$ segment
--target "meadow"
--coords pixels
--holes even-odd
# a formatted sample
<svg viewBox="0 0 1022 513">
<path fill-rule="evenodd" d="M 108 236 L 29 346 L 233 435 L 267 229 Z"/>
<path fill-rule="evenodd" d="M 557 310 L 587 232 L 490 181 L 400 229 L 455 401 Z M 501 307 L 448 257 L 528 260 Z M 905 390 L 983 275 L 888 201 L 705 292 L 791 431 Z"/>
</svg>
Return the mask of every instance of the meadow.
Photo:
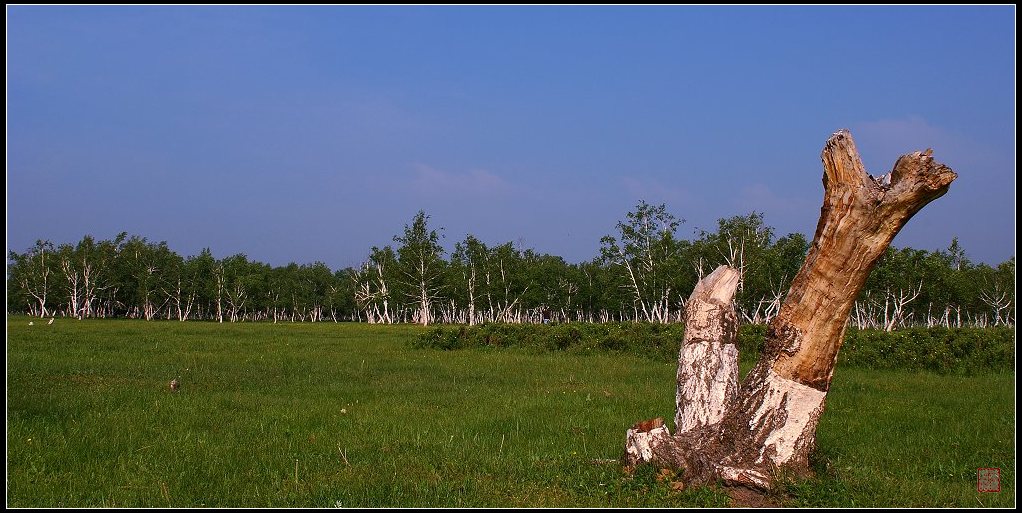
<svg viewBox="0 0 1022 513">
<path fill-rule="evenodd" d="M 58 319 L 51 325 L 19 315 L 7 318 L 7 507 L 476 507 L 729 506 L 731 500 L 724 490 L 703 488 L 675 491 L 649 467 L 628 476 L 615 461 L 622 452 L 625 430 L 637 420 L 673 415 L 675 364 L 611 351 L 578 354 L 521 348 L 441 350 L 411 347 L 422 327 L 405 325 L 171 322 Z M 1015 506 L 1015 376 L 1011 371 L 946 376 L 925 371 L 875 370 L 838 365 L 820 425 L 812 479 L 787 483 L 769 497 L 781 506 L 1010 507 Z M 977 493 L 977 468 L 1000 468 L 1001 492 Z M 182 383 L 177 393 L 167 387 L 173 377 Z"/>
</svg>

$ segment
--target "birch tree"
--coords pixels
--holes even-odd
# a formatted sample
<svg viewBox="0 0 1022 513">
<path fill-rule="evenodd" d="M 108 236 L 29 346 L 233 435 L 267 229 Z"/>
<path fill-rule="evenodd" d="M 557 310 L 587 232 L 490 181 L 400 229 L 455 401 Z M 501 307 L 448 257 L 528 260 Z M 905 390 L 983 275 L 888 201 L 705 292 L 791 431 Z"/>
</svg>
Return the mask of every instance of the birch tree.
<svg viewBox="0 0 1022 513">
<path fill-rule="evenodd" d="M 212 287 L 213 297 L 215 301 L 216 315 L 216 321 L 223 324 L 224 318 L 224 298 L 227 287 L 227 278 L 224 260 L 214 260 L 211 267 Z"/>
<path fill-rule="evenodd" d="M 106 283 L 108 268 L 115 252 L 115 244 L 119 244 L 124 234 L 115 241 L 105 241 L 97 243 L 93 237 L 86 235 L 77 245 L 63 244 L 57 248 L 59 266 L 64 278 L 67 295 L 67 315 L 80 318 L 92 317 L 99 293 L 108 288 L 110 284 Z"/>
<path fill-rule="evenodd" d="M 197 298 L 197 285 L 198 271 L 196 263 L 196 257 L 191 257 L 184 259 L 175 254 L 170 264 L 171 274 L 166 282 L 164 292 L 173 308 L 174 313 L 179 321 L 186 321 L 190 317 Z"/>
<path fill-rule="evenodd" d="M 520 311 L 523 298 L 528 291 L 530 286 L 525 277 L 523 256 L 521 251 L 514 247 L 513 243 L 509 242 L 491 248 L 487 256 L 487 265 L 485 270 L 486 294 L 489 311 L 489 319 L 494 322 L 516 323 L 521 321 Z"/>
<path fill-rule="evenodd" d="M 653 206 L 641 200 L 635 210 L 627 214 L 627 222 L 617 223 L 618 237 L 608 235 L 601 239 L 601 254 L 605 261 L 619 268 L 623 276 L 625 285 L 641 318 L 649 322 L 668 322 L 670 316 L 672 285 L 670 263 L 677 251 L 676 230 L 682 221 L 669 213 L 664 204 Z"/>
<path fill-rule="evenodd" d="M 242 319 L 243 309 L 250 298 L 251 278 L 249 270 L 249 264 L 246 254 L 236 254 L 222 260 L 217 270 L 217 287 L 219 291 L 219 296 L 225 303 L 227 307 L 227 312 L 230 322 L 237 322 Z M 218 307 L 218 314 L 220 322 L 222 322 L 224 312 L 222 307 Z"/>
<path fill-rule="evenodd" d="M 468 234 L 464 241 L 456 243 L 451 259 L 452 270 L 457 274 L 465 295 L 466 320 L 469 325 L 473 325 L 478 322 L 477 303 L 482 295 L 487 257 L 489 251 L 486 245 L 474 236 Z"/>
<path fill-rule="evenodd" d="M 352 297 L 354 292 L 351 288 L 353 269 L 348 268 L 336 271 L 328 286 L 326 298 L 326 302 L 327 308 L 333 322 L 338 322 L 338 313 L 341 312 L 341 318 L 345 317 L 343 312 L 350 312 L 353 306 Z"/>
<path fill-rule="evenodd" d="M 215 308 L 214 303 L 217 299 L 216 288 L 214 284 L 218 268 L 218 262 L 209 247 L 200 250 L 200 254 L 190 259 L 191 272 L 194 273 L 194 289 L 196 297 L 197 315 L 204 319 L 213 319 Z"/>
<path fill-rule="evenodd" d="M 13 261 L 11 276 L 19 283 L 23 291 L 31 297 L 33 302 L 29 309 L 30 314 L 46 317 L 51 312 L 47 307 L 47 299 L 50 293 L 53 270 L 53 260 L 54 248 L 51 241 L 37 240 L 34 246 L 22 255 L 11 251 L 8 258 Z"/>
<path fill-rule="evenodd" d="M 779 241 L 776 248 L 773 243 L 773 229 L 765 224 L 763 213 L 753 212 L 747 215 L 719 219 L 716 232 L 701 230 L 699 239 L 695 243 L 694 256 L 701 259 L 711 270 L 715 263 L 724 263 L 738 271 L 740 279 L 736 294 L 737 310 L 741 319 L 752 323 L 761 305 L 770 303 L 776 295 L 777 288 L 788 283 L 798 269 L 786 273 L 790 268 L 777 261 L 782 255 L 795 249 L 787 246 L 797 246 L 797 238 L 790 235 Z"/>
<path fill-rule="evenodd" d="M 308 297 L 310 316 L 310 321 L 314 322 L 322 321 L 324 308 L 328 305 L 332 303 L 330 296 L 332 290 L 333 274 L 327 265 L 322 262 L 315 262 L 308 266 L 303 266 L 303 273 L 307 282 L 309 283 L 309 293 Z"/>
<path fill-rule="evenodd" d="M 383 249 L 373 246 L 368 258 L 359 269 L 355 270 L 351 275 L 353 283 L 355 302 L 368 323 L 384 323 L 389 324 L 394 322 L 391 305 L 392 301 L 392 288 L 394 269 L 397 264 L 397 258 L 392 246 L 385 246 Z"/>
<path fill-rule="evenodd" d="M 144 237 L 132 236 L 122 242 L 117 249 L 117 271 L 120 277 L 120 289 L 124 294 L 126 305 L 131 312 L 131 316 L 152 320 L 161 308 L 157 301 L 163 299 L 163 305 L 171 299 L 160 292 L 164 289 L 170 264 L 171 252 L 165 242 L 150 244 Z"/>
<path fill-rule="evenodd" d="M 433 304 L 439 297 L 444 262 L 442 258 L 444 250 L 440 245 L 438 233 L 427 226 L 429 217 L 421 209 L 416 215 L 410 225 L 405 225 L 403 236 L 395 236 L 393 240 L 401 245 L 397 249 L 399 265 L 406 296 L 416 307 L 415 320 L 425 326 L 432 322 Z"/>
</svg>

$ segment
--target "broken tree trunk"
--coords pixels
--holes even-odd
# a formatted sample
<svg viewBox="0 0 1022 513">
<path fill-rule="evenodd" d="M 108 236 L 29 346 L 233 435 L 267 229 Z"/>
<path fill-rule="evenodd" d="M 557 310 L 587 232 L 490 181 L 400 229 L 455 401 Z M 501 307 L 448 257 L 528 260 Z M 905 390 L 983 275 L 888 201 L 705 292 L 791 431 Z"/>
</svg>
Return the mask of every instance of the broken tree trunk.
<svg viewBox="0 0 1022 513">
<path fill-rule="evenodd" d="M 903 225 L 926 204 L 944 194 L 957 174 L 931 158 L 931 150 L 900 156 L 889 174 L 875 178 L 866 173 L 849 132 L 843 130 L 831 135 L 822 152 L 825 191 L 821 215 L 810 250 L 777 316 L 770 323 L 760 359 L 736 392 L 731 376 L 737 377 L 737 352 L 733 343 L 736 323 L 730 304 L 735 285 L 729 277 L 738 272 L 723 266 L 702 280 L 693 292 L 686 315 L 686 331 L 679 357 L 676 433 L 671 436 L 666 426 L 638 423 L 627 432 L 624 462 L 628 466 L 644 462 L 684 469 L 684 480 L 694 484 L 722 480 L 727 483 L 769 489 L 779 468 L 797 474 L 808 474 L 808 457 L 814 445 L 816 427 L 824 405 L 851 308 L 875 264 Z"/>
<path fill-rule="evenodd" d="M 740 280 L 739 272 L 729 267 L 721 266 L 697 284 L 686 304 L 685 317 L 685 330 L 679 356 L 677 383 L 675 427 L 677 433 L 686 433 L 702 427 L 717 424 L 723 417 L 738 391 L 738 352 L 736 344 L 738 323 L 732 300 Z"/>
</svg>

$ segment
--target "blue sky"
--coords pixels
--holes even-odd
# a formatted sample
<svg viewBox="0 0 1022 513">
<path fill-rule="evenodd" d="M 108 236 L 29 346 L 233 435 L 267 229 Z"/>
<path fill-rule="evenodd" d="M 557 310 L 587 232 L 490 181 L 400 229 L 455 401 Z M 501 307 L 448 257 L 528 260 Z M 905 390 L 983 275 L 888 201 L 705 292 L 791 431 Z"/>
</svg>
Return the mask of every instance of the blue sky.
<svg viewBox="0 0 1022 513">
<path fill-rule="evenodd" d="M 444 233 L 448 248 L 469 233 L 488 243 L 514 242 L 576 262 L 597 256 L 600 240 L 640 199 L 660 204 L 685 221 L 679 231 L 684 238 L 724 217 L 759 211 L 779 235 L 797 231 L 812 236 L 822 199 L 820 151 L 832 131 L 849 128 L 871 173 L 887 173 L 899 155 L 929 147 L 960 175 L 947 194 L 919 212 L 893 242 L 898 247 L 941 250 L 957 235 L 972 260 L 997 264 L 1015 253 L 1015 6 L 936 6 L 922 7 L 460 6 L 152 7 L 8 6 L 7 17 L 7 248 L 23 252 L 37 239 L 74 243 L 87 233 L 105 239 L 124 231 L 167 243 L 184 256 L 209 246 L 217 257 L 238 253 L 275 265 L 322 261 L 334 268 L 359 265 L 373 245 L 386 245 L 421 208 Z"/>
</svg>

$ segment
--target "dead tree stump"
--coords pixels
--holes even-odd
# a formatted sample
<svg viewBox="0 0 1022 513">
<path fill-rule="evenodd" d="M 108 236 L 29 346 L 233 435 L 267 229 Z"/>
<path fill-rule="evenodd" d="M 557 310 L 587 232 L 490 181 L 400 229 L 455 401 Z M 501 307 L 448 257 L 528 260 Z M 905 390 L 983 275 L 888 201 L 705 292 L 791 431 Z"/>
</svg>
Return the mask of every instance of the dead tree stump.
<svg viewBox="0 0 1022 513">
<path fill-rule="evenodd" d="M 808 462 L 851 308 L 875 265 L 903 225 L 926 204 L 946 193 L 956 173 L 932 159 L 932 150 L 902 155 L 888 174 L 874 178 L 865 171 L 849 131 L 841 130 L 832 135 L 822 151 L 824 196 L 819 222 L 806 261 L 795 277 L 780 311 L 770 324 L 759 361 L 739 387 L 737 381 L 736 317 L 731 305 L 739 273 L 723 265 L 697 284 L 687 306 L 685 335 L 679 355 L 676 432 L 673 436 L 665 425 L 650 427 L 641 423 L 628 430 L 623 461 L 628 466 L 646 462 L 685 470 L 682 477 L 689 485 L 717 481 L 769 490 L 779 468 L 801 476 L 809 472 Z"/>
</svg>

